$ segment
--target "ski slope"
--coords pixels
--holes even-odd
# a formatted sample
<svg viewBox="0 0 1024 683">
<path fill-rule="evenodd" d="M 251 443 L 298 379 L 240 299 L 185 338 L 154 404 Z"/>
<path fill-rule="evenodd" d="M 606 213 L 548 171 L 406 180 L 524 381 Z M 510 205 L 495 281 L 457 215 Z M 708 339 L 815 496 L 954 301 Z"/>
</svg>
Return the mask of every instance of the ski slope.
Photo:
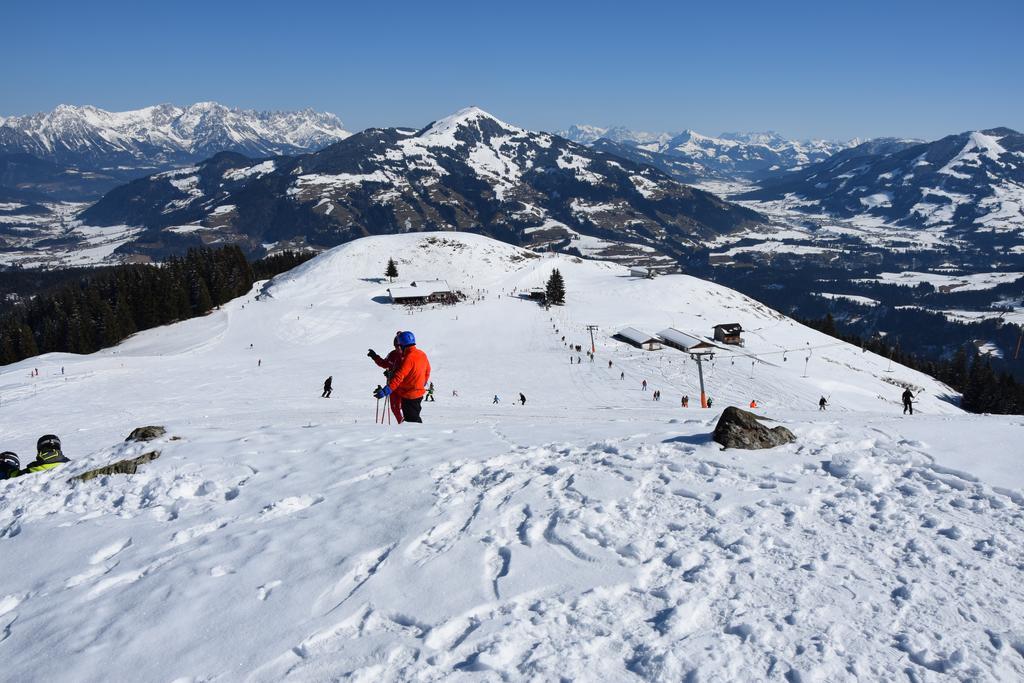
<svg viewBox="0 0 1024 683">
<path fill-rule="evenodd" d="M 1024 677 L 1024 485 L 1018 446 L 1024 418 L 966 415 L 955 407 L 951 390 L 932 379 L 804 327 L 730 290 L 684 275 L 635 280 L 619 265 L 530 252 L 467 233 L 428 233 L 366 238 L 334 249 L 203 318 L 141 333 L 112 349 L 88 356 L 53 354 L 0 369 L 0 446 L 29 460 L 37 436 L 55 431 L 74 462 L 51 472 L 0 483 L 0 650 L 8 680 L 41 681 L 602 680 L 1009 680 Z M 375 425 L 372 390 L 383 378 L 365 354 L 370 346 L 383 354 L 399 329 L 412 329 L 431 361 L 438 402 L 424 404 L 424 425 Z M 610 338 L 625 325 L 653 333 L 667 327 L 709 336 L 713 324 L 733 322 L 747 330 L 744 348 L 721 350 L 704 374 L 715 409 L 700 410 L 695 365 L 679 350 L 641 351 Z M 723 451 L 708 438 L 722 406 L 751 401 L 797 433 L 797 443 L 769 451 Z M 389 256 L 399 264 L 398 285 L 440 277 L 468 295 L 458 306 L 410 310 L 388 304 L 382 272 Z M 135 474 L 70 484 L 68 476 L 150 448 L 121 442 L 132 427 L 165 424 L 162 457 Z M 546 310 L 518 295 L 542 284 L 556 266 L 566 279 L 567 305 Z M 566 342 L 590 345 L 586 325 L 595 324 L 596 361 L 570 365 Z M 922 391 L 915 416 L 902 417 L 899 401 L 903 383 Z M 320 399 L 322 381 L 333 375 L 334 397 Z M 819 396 L 830 396 L 829 411 L 816 410 Z"/>
</svg>

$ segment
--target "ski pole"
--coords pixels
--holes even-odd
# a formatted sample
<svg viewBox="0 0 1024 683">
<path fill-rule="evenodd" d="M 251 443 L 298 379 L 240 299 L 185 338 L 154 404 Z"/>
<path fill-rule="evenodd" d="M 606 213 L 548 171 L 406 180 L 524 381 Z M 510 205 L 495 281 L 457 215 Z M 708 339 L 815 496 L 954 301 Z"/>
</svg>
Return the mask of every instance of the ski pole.
<svg viewBox="0 0 1024 683">
<path fill-rule="evenodd" d="M 378 421 L 378 416 L 380 405 L 380 400 L 378 397 L 375 412 L 375 423 L 379 422 Z"/>
</svg>

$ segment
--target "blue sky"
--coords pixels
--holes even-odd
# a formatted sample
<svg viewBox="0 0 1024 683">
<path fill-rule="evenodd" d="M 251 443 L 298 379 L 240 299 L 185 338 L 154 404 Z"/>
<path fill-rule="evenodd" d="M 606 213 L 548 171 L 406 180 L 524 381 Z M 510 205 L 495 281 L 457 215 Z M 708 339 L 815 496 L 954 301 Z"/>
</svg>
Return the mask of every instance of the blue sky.
<svg viewBox="0 0 1024 683">
<path fill-rule="evenodd" d="M 1024 131 L 1024 1 L 923 2 L 898 0 L 850 2 L 559 2 L 301 2 L 119 2 L 6 2 L 0 37 L 0 116 L 47 110 L 60 103 L 89 104 L 116 110 L 167 102 L 214 100 L 233 106 L 262 109 L 312 108 L 336 112 L 350 129 L 395 125 L 418 126 L 472 103 L 503 119 L 531 129 L 555 130 L 579 122 L 654 130 L 694 129 L 705 133 L 772 129 L 793 137 L 869 137 L 887 135 L 931 138 L 968 129 L 1004 125 Z"/>
</svg>

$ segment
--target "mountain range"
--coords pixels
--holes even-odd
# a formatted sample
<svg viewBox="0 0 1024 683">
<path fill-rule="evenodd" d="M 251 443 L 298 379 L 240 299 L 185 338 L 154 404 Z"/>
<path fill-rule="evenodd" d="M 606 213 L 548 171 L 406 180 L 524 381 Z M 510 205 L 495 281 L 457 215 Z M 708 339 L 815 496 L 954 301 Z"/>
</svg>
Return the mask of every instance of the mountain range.
<svg viewBox="0 0 1024 683">
<path fill-rule="evenodd" d="M 307 152 L 343 139 L 349 135 L 336 115 L 308 110 L 285 112 L 262 112 L 229 108 L 215 102 L 201 102 L 186 107 L 164 104 L 132 111 L 112 112 L 90 106 L 60 105 L 51 111 L 24 116 L 0 117 L 0 154 L 29 154 L 45 161 L 83 171 L 96 171 L 130 177 L 204 160 L 221 151 L 230 151 L 256 157 Z"/>
<path fill-rule="evenodd" d="M 760 189 L 741 195 L 741 199 L 772 200 L 794 199 L 795 208 L 809 212 L 823 212 L 842 217 L 867 216 L 893 224 L 923 228 L 951 228 L 962 233 L 1020 233 L 1024 224 L 1024 135 L 1008 128 L 994 128 L 950 135 L 932 142 L 886 139 L 874 140 L 840 152 L 826 160 L 788 174 L 764 180 Z"/>
<path fill-rule="evenodd" d="M 155 256 L 192 244 L 229 241 L 240 244 L 251 254 L 261 254 L 273 245 L 328 247 L 365 235 L 430 230 L 472 231 L 522 245 L 588 246 L 581 237 L 635 244 L 673 258 L 703 239 L 761 222 L 758 213 L 724 201 L 711 194 L 682 185 L 660 171 L 545 133 L 531 132 L 503 122 L 473 106 L 419 129 L 370 128 L 316 152 L 255 160 L 227 151 L 193 166 L 152 175 L 113 190 L 79 217 L 91 226 L 130 225 L 147 229 L 122 251 Z"/>
<path fill-rule="evenodd" d="M 704 135 L 691 130 L 675 133 L 635 132 L 623 127 L 604 128 L 588 125 L 575 125 L 558 133 L 568 139 L 642 163 L 651 164 L 684 182 L 699 182 L 703 180 L 758 180 L 768 176 L 801 168 L 829 157 L 850 144 L 825 140 L 793 141 L 773 132 L 759 133 L 725 133 L 716 137 Z"/>
</svg>

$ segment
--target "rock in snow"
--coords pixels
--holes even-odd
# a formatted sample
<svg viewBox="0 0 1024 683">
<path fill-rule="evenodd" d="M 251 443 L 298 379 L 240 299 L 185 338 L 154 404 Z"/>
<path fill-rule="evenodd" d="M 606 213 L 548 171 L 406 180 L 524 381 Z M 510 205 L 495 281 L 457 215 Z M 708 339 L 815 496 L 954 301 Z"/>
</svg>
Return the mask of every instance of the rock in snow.
<svg viewBox="0 0 1024 683">
<path fill-rule="evenodd" d="M 140 442 L 149 441 L 164 436 L 167 430 L 162 426 L 145 426 L 136 428 L 126 437 L 125 441 L 136 441 Z"/>
<path fill-rule="evenodd" d="M 745 410 L 732 406 L 727 406 L 723 412 L 714 430 L 713 436 L 714 440 L 726 448 L 755 449 L 761 449 L 772 448 L 795 441 L 796 437 L 790 430 L 782 426 L 777 426 L 770 429 L 761 424 L 760 420 L 768 419 Z"/>
</svg>

